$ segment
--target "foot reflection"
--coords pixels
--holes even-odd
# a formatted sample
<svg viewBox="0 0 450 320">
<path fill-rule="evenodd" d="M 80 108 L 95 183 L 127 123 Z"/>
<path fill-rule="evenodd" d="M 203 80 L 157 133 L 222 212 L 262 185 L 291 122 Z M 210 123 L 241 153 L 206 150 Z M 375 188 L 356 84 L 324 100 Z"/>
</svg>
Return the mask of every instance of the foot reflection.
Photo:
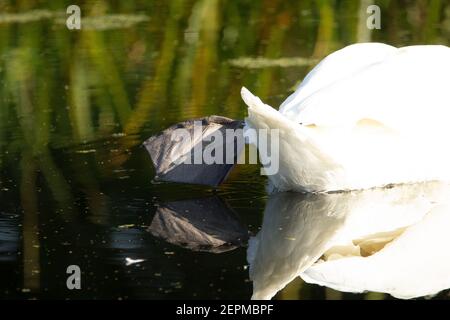
<svg viewBox="0 0 450 320">
<path fill-rule="evenodd" d="M 196 251 L 204 251 L 218 253 L 232 250 L 246 243 L 248 238 L 248 231 L 237 219 L 231 209 L 222 201 L 217 197 L 210 198 L 172 202 L 158 207 L 157 211 L 149 228 L 149 232 L 156 237 L 161 238 L 170 243 Z"/>
<path fill-rule="evenodd" d="M 247 257 L 250 265 L 250 277 L 253 282 L 253 299 L 269 299 L 299 275 L 306 282 L 322 285 L 341 291 L 357 293 L 367 291 L 386 292 L 397 298 L 411 298 L 435 294 L 450 287 L 450 252 L 446 247 L 450 239 L 450 186 L 438 183 L 397 186 L 392 188 L 367 190 L 359 192 L 307 195 L 292 193 L 281 193 L 271 196 L 266 206 L 262 229 L 256 236 L 250 239 Z"/>
</svg>

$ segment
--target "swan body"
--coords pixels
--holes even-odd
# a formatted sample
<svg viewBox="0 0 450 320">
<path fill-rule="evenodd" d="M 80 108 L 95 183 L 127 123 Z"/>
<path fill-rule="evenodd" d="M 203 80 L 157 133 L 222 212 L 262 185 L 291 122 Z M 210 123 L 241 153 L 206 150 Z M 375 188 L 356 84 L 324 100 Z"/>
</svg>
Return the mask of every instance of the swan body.
<svg viewBox="0 0 450 320">
<path fill-rule="evenodd" d="M 244 87 L 241 93 L 243 99 L 248 106 L 247 129 L 279 129 L 279 141 L 270 141 L 270 143 L 279 143 L 279 171 L 268 178 L 276 191 L 324 192 L 329 191 L 363 189 L 385 185 L 438 180 L 450 180 L 450 81 L 450 48 L 443 46 L 414 46 L 399 48 L 377 43 L 365 43 L 348 46 L 328 56 L 309 73 L 299 87 L 277 110 L 265 104 Z"/>
</svg>

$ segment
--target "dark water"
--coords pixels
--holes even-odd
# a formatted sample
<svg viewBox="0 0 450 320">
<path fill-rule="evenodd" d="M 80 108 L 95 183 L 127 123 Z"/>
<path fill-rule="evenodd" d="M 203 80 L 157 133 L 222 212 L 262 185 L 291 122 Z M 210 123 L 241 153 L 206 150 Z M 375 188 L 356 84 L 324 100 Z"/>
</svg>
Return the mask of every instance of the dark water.
<svg viewBox="0 0 450 320">
<path fill-rule="evenodd" d="M 279 105 L 311 68 L 316 60 L 345 45 L 363 41 L 380 41 L 399 46 L 422 43 L 450 44 L 450 3 L 446 1 L 378 1 L 382 11 L 382 29 L 369 32 L 365 29 L 364 1 L 227 1 L 209 0 L 191 1 L 172 1 L 80 2 L 82 16 L 93 16 L 81 31 L 68 31 L 65 24 L 67 1 L 40 1 L 0 1 L 0 298 L 94 298 L 131 299 L 136 298 L 169 299 L 177 298 L 248 299 L 252 294 L 244 240 L 225 252 L 210 252 L 204 247 L 190 250 L 185 243 L 173 243 L 169 237 L 156 236 L 150 230 L 159 209 L 176 201 L 218 197 L 224 204 L 226 213 L 252 236 L 259 231 L 267 198 L 264 178 L 258 175 L 258 166 L 239 166 L 223 186 L 215 190 L 205 187 L 154 183 L 151 162 L 141 143 L 151 135 L 178 121 L 213 114 L 242 119 L 247 111 L 238 93 L 243 84 L 274 107 Z M 390 298 L 385 294 L 371 293 L 360 295 L 342 293 L 314 285 L 307 285 L 297 278 L 275 297 L 282 299 L 325 299 Z M 68 290 L 66 268 L 70 265 L 79 265 L 82 271 L 82 290 Z M 126 258 L 145 260 L 136 264 L 126 265 Z"/>
</svg>

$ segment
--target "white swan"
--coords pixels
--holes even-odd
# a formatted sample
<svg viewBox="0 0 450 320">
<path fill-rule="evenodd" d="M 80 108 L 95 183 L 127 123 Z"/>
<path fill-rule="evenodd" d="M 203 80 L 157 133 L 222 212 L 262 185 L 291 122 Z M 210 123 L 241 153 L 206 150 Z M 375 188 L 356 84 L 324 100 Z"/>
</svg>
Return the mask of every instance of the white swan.
<svg viewBox="0 0 450 320">
<path fill-rule="evenodd" d="M 279 172 L 268 177 L 277 191 L 289 190 L 313 192 L 362 189 L 391 184 L 450 179 L 450 48 L 443 46 L 415 46 L 399 48 L 377 43 L 354 44 L 330 55 L 311 71 L 298 88 L 280 107 L 278 111 L 265 104 L 246 89 L 242 89 L 242 98 L 248 106 L 247 128 L 260 129 L 279 129 Z"/>
</svg>

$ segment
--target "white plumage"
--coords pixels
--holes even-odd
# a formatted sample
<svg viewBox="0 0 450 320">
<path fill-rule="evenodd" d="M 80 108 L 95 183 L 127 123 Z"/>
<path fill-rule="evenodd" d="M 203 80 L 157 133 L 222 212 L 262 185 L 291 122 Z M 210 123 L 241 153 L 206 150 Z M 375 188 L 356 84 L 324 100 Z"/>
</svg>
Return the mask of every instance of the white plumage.
<svg viewBox="0 0 450 320">
<path fill-rule="evenodd" d="M 278 191 L 289 190 L 315 192 L 362 189 L 392 184 L 437 180 L 450 180 L 450 150 L 448 140 L 450 136 L 450 48 L 443 46 L 415 46 L 399 48 L 377 43 L 366 43 L 349 46 L 330 55 L 311 71 L 298 88 L 280 107 L 279 111 L 263 103 L 246 89 L 242 88 L 242 96 L 249 108 L 245 126 L 256 129 L 267 128 L 280 130 L 279 153 L 279 170 L 277 174 L 269 176 L 271 182 Z"/>
</svg>

